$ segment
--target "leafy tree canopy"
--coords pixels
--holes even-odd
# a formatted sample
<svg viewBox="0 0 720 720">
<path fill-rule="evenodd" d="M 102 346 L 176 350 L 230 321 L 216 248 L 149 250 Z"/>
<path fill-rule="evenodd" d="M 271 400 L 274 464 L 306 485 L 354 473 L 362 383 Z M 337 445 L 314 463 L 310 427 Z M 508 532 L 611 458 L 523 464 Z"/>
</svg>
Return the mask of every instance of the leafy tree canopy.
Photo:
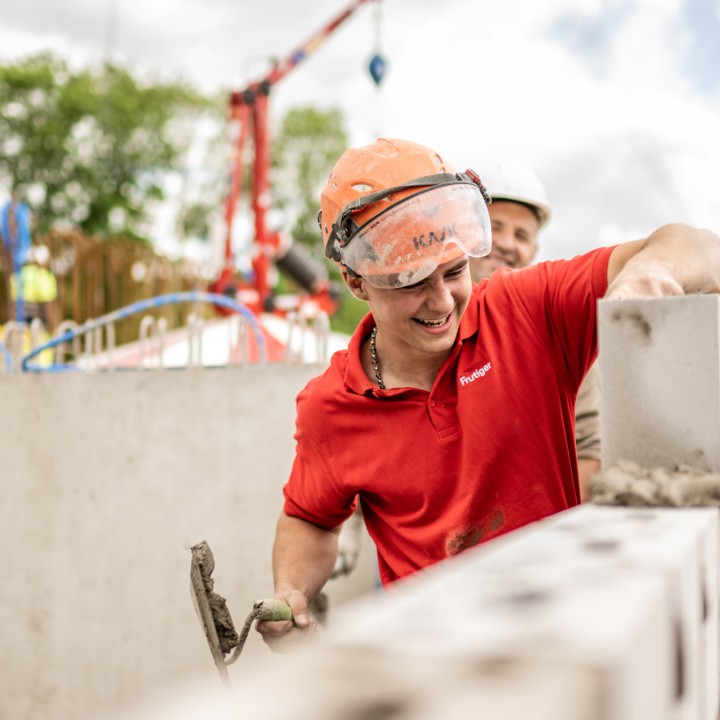
<svg viewBox="0 0 720 720">
<path fill-rule="evenodd" d="M 0 177 L 32 206 L 37 231 L 44 232 L 54 225 L 63 224 L 78 227 L 87 233 L 142 235 L 150 201 L 163 199 L 162 176 L 177 166 L 193 127 L 192 119 L 212 104 L 186 85 L 166 83 L 141 83 L 127 71 L 110 64 L 75 72 L 61 60 L 44 53 L 0 68 Z"/>
<path fill-rule="evenodd" d="M 324 258 L 322 239 L 317 221 L 320 193 L 330 171 L 349 144 L 342 114 L 338 109 L 322 110 L 309 106 L 292 108 L 283 117 L 273 144 L 273 181 L 275 206 L 285 211 L 287 225 L 292 227 L 291 232 L 293 241 L 307 247 L 318 262 L 323 264 L 329 271 L 330 276 L 341 288 L 345 288 L 338 267 Z M 367 311 L 366 304 L 356 299 L 345 289 L 342 293 L 338 310 L 331 320 L 332 329 L 341 332 L 352 333 L 361 318 Z"/>
<path fill-rule="evenodd" d="M 143 240 L 149 236 L 148 219 L 165 196 L 165 182 L 173 172 L 185 178 L 187 191 L 181 202 L 177 228 L 180 236 L 208 238 L 210 218 L 222 210 L 228 155 L 224 117 L 226 96 L 204 97 L 185 84 L 150 81 L 142 82 L 128 71 L 110 64 L 74 71 L 64 61 L 45 52 L 11 64 L 0 64 L 0 184 L 10 188 L 32 207 L 35 230 L 41 234 L 53 227 L 75 227 L 90 235 L 121 235 Z M 307 247 L 338 281 L 338 271 L 322 257 L 322 244 L 317 224 L 320 192 L 328 173 L 349 142 L 339 109 L 320 110 L 311 106 L 291 108 L 282 118 L 273 140 L 272 167 L 273 206 L 282 211 L 294 241 Z M 200 122 L 207 119 L 218 126 L 218 134 L 204 147 L 202 172 L 189 179 L 186 154 Z M 347 292 L 335 321 L 353 326 L 365 307 L 352 307 L 353 299 Z"/>
<path fill-rule="evenodd" d="M 337 109 L 322 110 L 312 107 L 298 107 L 290 109 L 284 116 L 273 143 L 273 180 L 275 188 L 276 206 L 284 211 L 292 226 L 291 233 L 294 241 L 307 246 L 317 252 L 322 246 L 317 220 L 320 192 L 331 169 L 347 146 L 348 142 L 341 112 Z"/>
</svg>

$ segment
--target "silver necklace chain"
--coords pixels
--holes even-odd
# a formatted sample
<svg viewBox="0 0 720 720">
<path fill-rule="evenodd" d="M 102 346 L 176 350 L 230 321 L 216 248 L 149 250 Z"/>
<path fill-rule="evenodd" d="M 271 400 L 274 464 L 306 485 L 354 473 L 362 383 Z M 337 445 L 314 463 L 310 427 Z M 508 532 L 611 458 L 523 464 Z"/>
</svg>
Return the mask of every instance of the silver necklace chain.
<svg viewBox="0 0 720 720">
<path fill-rule="evenodd" d="M 383 382 L 377 359 L 376 342 L 376 337 L 378 329 L 376 325 L 372 331 L 370 339 L 370 348 L 371 360 L 375 376 L 379 387 L 384 390 L 386 389 Z"/>
</svg>

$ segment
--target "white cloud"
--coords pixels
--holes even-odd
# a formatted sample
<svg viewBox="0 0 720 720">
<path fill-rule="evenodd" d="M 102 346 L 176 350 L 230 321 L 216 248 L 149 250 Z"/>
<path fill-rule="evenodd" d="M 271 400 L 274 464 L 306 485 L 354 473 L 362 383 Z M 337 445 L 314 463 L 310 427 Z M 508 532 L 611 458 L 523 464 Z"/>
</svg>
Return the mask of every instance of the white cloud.
<svg viewBox="0 0 720 720">
<path fill-rule="evenodd" d="M 275 120 L 291 105 L 340 106 L 346 116 L 354 145 L 367 142 L 379 134 L 409 137 L 437 148 L 456 165 L 481 170 L 483 161 L 505 159 L 530 164 L 546 182 L 555 213 L 542 247 L 545 258 L 574 253 L 614 237 L 633 237 L 671 219 L 683 219 L 720 229 L 720 209 L 708 179 L 720 164 L 720 152 L 716 138 L 720 109 L 711 98 L 698 97 L 682 63 L 690 38 L 681 19 L 681 0 L 560 0 L 532 3 L 522 0 L 487 3 L 474 0 L 384 0 L 382 7 L 382 43 L 388 62 L 387 78 L 379 92 L 368 76 L 367 63 L 375 48 L 373 2 L 359 8 L 343 26 L 271 91 L 270 114 Z M 172 0 L 44 1 L 6 0 L 0 8 L 0 55 L 12 57 L 47 45 L 75 59 L 101 60 L 112 35 L 115 58 L 127 60 L 133 68 L 152 68 L 173 78 L 182 72 L 206 90 L 242 86 L 262 72 L 269 54 L 284 57 L 300 46 L 350 3 L 339 0 L 315 0 L 312 4 L 280 0 Z M 558 36 L 559 28 L 576 28 L 577 36 Z M 107 34 L 114 7 L 115 33 Z"/>
</svg>

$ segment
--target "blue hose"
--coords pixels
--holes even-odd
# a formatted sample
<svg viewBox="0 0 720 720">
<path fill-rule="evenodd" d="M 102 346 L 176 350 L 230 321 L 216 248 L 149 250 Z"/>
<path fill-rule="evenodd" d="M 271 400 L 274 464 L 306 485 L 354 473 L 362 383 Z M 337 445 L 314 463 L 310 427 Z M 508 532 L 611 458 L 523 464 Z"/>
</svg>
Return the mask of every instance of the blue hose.
<svg viewBox="0 0 720 720">
<path fill-rule="evenodd" d="M 6 370 L 8 373 L 12 372 L 12 357 L 10 351 L 4 343 L 0 342 L 0 352 L 2 353 L 6 366 Z"/>
<path fill-rule="evenodd" d="M 239 312 L 249 324 L 257 342 L 260 363 L 265 363 L 267 359 L 266 341 L 254 314 L 248 307 L 229 297 L 220 294 L 192 291 L 163 295 L 137 302 L 69 330 L 62 334 L 35 348 L 22 358 L 21 365 L 23 371 L 47 372 L 56 372 L 70 370 L 69 366 L 55 365 L 44 367 L 29 364 L 32 359 L 44 351 L 70 341 L 101 326 L 124 319 L 140 312 L 170 304 L 189 302 L 205 302 Z"/>
</svg>

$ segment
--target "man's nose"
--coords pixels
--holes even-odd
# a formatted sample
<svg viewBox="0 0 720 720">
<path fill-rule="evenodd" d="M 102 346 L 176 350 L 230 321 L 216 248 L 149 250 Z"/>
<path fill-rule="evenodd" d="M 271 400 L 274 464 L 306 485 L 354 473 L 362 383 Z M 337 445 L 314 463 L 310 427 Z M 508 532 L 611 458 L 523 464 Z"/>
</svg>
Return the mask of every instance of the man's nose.
<svg viewBox="0 0 720 720">
<path fill-rule="evenodd" d="M 492 238 L 492 242 L 495 247 L 502 250 L 509 251 L 514 249 L 514 241 L 511 233 L 502 231 L 500 232 L 493 231 Z"/>
<path fill-rule="evenodd" d="M 443 278 L 439 278 L 436 282 L 432 283 L 429 288 L 428 305 L 437 310 L 449 312 L 453 305 L 454 301 L 450 288 Z"/>
</svg>

